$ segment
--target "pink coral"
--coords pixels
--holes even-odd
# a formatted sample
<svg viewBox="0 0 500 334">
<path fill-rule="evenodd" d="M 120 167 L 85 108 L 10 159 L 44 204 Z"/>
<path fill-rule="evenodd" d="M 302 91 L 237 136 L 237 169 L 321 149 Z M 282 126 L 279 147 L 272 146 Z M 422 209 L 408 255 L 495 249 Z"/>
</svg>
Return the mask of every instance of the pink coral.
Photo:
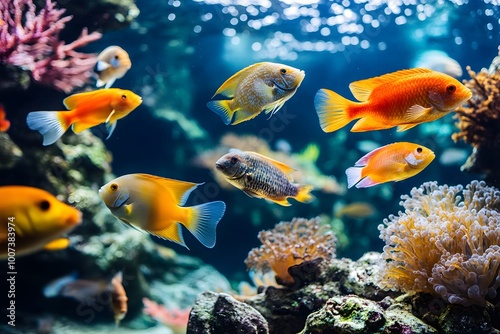
<svg viewBox="0 0 500 334">
<path fill-rule="evenodd" d="M 164 306 L 152 301 L 147 298 L 143 298 L 143 302 L 145 307 L 143 312 L 149 315 L 159 322 L 167 326 L 176 334 L 182 334 L 186 333 L 187 326 L 191 308 L 183 309 L 168 309 Z"/>
<path fill-rule="evenodd" d="M 65 92 L 69 92 L 75 88 L 83 85 L 89 80 L 92 68 L 96 61 L 96 55 L 81 53 L 74 50 L 100 38 L 102 34 L 95 32 L 89 34 L 85 28 L 79 38 L 70 44 L 66 44 L 59 39 L 59 34 L 64 28 L 66 23 L 71 20 L 71 16 L 61 17 L 66 10 L 55 8 L 55 3 L 50 0 L 46 0 L 44 8 L 38 12 L 33 2 L 29 0 L 15 0 L 11 1 L 1 0 L 0 5 L 0 63 L 14 65 L 31 72 L 31 77 L 36 81 L 42 84 L 54 87 Z"/>
</svg>

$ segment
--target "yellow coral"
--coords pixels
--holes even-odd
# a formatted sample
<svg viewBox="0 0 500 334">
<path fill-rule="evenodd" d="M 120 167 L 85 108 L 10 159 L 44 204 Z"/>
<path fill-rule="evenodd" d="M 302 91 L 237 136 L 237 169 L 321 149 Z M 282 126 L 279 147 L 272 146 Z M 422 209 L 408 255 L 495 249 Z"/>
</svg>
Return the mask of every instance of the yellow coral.
<svg viewBox="0 0 500 334">
<path fill-rule="evenodd" d="M 292 266 L 319 258 L 329 260 L 333 258 L 335 254 L 335 248 L 336 238 L 328 225 L 320 225 L 320 218 L 314 218 L 309 220 L 302 218 L 295 218 L 290 222 L 281 222 L 276 225 L 274 229 L 259 232 L 258 238 L 261 240 L 262 246 L 251 250 L 245 262 L 249 270 L 265 274 L 270 271 L 273 271 L 277 282 L 283 285 L 294 285 L 294 280 L 287 270 Z"/>
<path fill-rule="evenodd" d="M 387 288 L 405 291 L 425 292 L 440 296 L 448 302 L 466 305 L 484 305 L 487 298 L 494 298 L 500 285 L 500 192 L 495 188 L 486 186 L 484 182 L 472 181 L 464 190 L 462 186 L 438 186 L 436 182 L 426 182 L 419 188 L 413 188 L 410 195 L 402 196 L 405 212 L 396 216 L 392 215 L 379 226 L 380 236 L 386 243 L 383 255 L 384 263 L 379 274 L 381 285 Z"/>
</svg>

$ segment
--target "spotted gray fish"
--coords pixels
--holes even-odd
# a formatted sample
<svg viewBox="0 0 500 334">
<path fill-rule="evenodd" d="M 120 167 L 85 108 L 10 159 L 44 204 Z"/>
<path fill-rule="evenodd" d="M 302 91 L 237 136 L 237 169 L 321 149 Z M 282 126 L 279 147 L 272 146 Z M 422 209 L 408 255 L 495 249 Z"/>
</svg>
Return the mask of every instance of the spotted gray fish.
<svg viewBox="0 0 500 334">
<path fill-rule="evenodd" d="M 288 175 L 295 170 L 282 163 L 257 153 L 253 152 L 245 152 L 237 150 L 231 150 L 231 152 L 220 158 L 216 163 L 216 167 L 225 177 L 227 181 L 251 197 L 264 198 L 284 206 L 289 206 L 288 198 L 291 197 L 300 202 L 308 203 L 314 200 L 314 196 L 309 193 L 313 187 L 309 185 L 301 185 L 292 183 L 293 179 Z"/>
</svg>

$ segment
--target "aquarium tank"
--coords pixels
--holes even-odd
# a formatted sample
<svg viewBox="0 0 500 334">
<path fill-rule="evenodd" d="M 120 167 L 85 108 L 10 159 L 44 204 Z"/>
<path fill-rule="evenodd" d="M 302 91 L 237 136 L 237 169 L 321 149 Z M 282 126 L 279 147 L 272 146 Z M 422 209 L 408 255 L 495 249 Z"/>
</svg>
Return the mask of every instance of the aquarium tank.
<svg viewBox="0 0 500 334">
<path fill-rule="evenodd" d="M 399 333 L 498 333 L 500 296 L 500 4 L 497 0 L 190 0 L 0 0 L 0 265 L 3 275 L 0 333 L 173 333 L 234 334 Z"/>
</svg>

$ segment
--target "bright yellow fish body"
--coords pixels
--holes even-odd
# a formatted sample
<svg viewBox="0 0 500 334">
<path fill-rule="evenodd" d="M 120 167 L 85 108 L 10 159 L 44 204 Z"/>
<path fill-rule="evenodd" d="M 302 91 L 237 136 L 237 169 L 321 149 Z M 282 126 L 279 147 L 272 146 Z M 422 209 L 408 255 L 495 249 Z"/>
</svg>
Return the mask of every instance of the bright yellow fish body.
<svg viewBox="0 0 500 334">
<path fill-rule="evenodd" d="M 206 203 L 190 207 L 183 207 L 189 195 L 199 184 L 171 179 L 145 174 L 129 174 L 120 177 L 104 185 L 98 192 L 113 215 L 128 225 L 147 232 L 151 234 L 177 243 L 187 248 L 182 235 L 180 224 L 187 228 L 204 246 L 211 248 L 215 245 L 216 233 L 216 226 L 224 214 L 225 208 L 224 202 L 219 201 Z"/>
<path fill-rule="evenodd" d="M 355 167 L 351 167 L 346 170 L 348 189 L 355 185 L 358 188 L 364 188 L 391 181 L 400 181 L 413 176 L 419 173 L 431 163 L 435 157 L 434 152 L 424 146 L 407 142 L 398 142 L 378 148 L 367 154 L 360 159 L 355 163 Z"/>
<path fill-rule="evenodd" d="M 247 67 L 238 72 L 224 82 L 214 95 L 215 96 L 219 94 L 230 98 L 230 100 L 220 100 L 208 102 L 207 106 L 221 117 L 226 125 L 230 124 L 234 125 L 253 118 L 262 112 L 274 114 L 283 106 L 285 102 L 293 96 L 303 80 L 305 76 L 304 71 L 288 66 L 282 64 L 267 62 L 260 62 Z"/>
<path fill-rule="evenodd" d="M 61 202 L 49 193 L 41 189 L 23 186 L 1 186 L 0 191 L 0 258 L 7 259 L 9 249 L 15 249 L 15 257 L 29 254 L 45 248 L 52 249 L 59 249 L 67 247 L 70 242 L 61 236 L 66 233 L 81 223 L 81 213 L 76 209 Z"/>
<path fill-rule="evenodd" d="M 232 151 L 219 159 L 216 163 L 217 170 L 224 174 L 226 180 L 233 185 L 244 192 L 250 197 L 263 198 L 274 202 L 283 206 L 289 206 L 288 197 L 294 198 L 298 201 L 307 203 L 313 201 L 315 197 L 310 194 L 312 186 L 292 183 L 293 179 L 288 175 L 295 170 L 282 163 L 254 152 L 245 152 L 233 149 Z"/>
</svg>

